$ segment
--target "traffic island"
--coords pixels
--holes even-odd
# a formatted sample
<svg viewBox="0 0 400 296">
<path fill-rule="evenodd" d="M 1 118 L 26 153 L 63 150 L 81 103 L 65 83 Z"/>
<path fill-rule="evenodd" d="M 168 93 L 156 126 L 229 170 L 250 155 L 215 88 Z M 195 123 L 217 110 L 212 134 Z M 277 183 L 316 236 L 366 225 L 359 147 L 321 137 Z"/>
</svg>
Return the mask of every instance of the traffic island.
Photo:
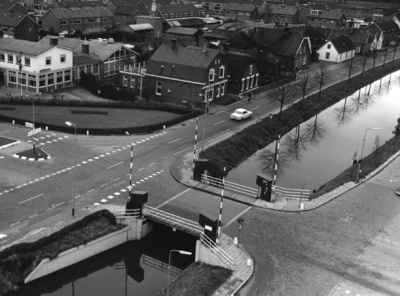
<svg viewBox="0 0 400 296">
<path fill-rule="evenodd" d="M 23 151 L 17 153 L 13 155 L 13 157 L 23 159 L 21 160 L 38 161 L 42 161 L 46 160 L 51 159 L 51 156 L 46 152 L 42 149 L 37 147 L 34 149 L 30 149 Z"/>
<path fill-rule="evenodd" d="M 19 141 L 14 139 L 4 137 L 0 137 L 0 149 L 2 149 L 15 145 L 19 143 Z"/>
</svg>

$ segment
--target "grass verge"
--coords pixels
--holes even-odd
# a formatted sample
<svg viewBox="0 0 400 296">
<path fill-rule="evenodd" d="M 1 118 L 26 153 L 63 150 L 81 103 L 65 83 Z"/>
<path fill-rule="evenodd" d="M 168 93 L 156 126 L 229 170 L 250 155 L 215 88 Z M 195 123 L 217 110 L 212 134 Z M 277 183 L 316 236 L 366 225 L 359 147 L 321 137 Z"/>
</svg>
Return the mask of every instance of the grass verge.
<svg viewBox="0 0 400 296">
<path fill-rule="evenodd" d="M 188 295 L 197 296 L 208 296 L 213 294 L 221 285 L 227 281 L 232 274 L 231 270 L 222 267 L 205 264 L 206 263 L 195 262 L 182 272 L 170 285 L 169 296 L 176 296 Z M 156 295 L 161 296 L 167 295 L 167 289 L 163 290 Z"/>
<path fill-rule="evenodd" d="M 103 210 L 94 213 L 54 233 L 35 242 L 14 245 L 0 252 L 0 295 L 5 295 L 20 288 L 24 284 L 24 280 L 44 258 L 48 258 L 52 259 L 62 252 L 94 240 L 121 229 L 125 227 L 124 225 L 116 224 L 114 216 L 108 210 Z"/>
</svg>

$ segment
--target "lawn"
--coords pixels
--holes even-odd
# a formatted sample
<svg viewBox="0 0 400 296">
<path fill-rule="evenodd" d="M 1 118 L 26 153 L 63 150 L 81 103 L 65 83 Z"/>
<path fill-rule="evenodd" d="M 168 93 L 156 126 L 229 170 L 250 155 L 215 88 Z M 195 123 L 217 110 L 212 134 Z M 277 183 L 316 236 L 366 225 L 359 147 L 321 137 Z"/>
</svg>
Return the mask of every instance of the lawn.
<svg viewBox="0 0 400 296">
<path fill-rule="evenodd" d="M 3 137 L 0 137 L 0 147 L 13 143 L 17 142 L 17 140 Z"/>
<path fill-rule="evenodd" d="M 80 128 L 118 128 L 144 126 L 165 122 L 183 116 L 178 114 L 162 111 L 121 108 L 78 107 L 41 106 L 35 106 L 34 110 L 35 116 L 35 122 L 52 125 L 65 125 L 65 121 L 70 121 Z M 22 119 L 28 122 L 33 122 L 32 106 L 20 105 L 8 105 L 16 110 L 8 110 L 0 109 L 0 115 L 11 117 L 15 119 Z M 96 112 L 100 114 L 92 114 Z M 85 111 L 88 113 L 81 113 Z"/>
</svg>

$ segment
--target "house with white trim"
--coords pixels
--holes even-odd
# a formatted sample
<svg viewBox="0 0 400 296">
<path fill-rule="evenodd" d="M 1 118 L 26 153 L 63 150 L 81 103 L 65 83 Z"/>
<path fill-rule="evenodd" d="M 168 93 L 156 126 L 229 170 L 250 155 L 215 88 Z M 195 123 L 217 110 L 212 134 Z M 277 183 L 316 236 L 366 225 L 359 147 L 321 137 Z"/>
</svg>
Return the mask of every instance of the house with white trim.
<svg viewBox="0 0 400 296">
<path fill-rule="evenodd" d="M 177 104 L 188 103 L 197 108 L 203 108 L 207 102 L 210 104 L 224 100 L 226 95 L 228 78 L 227 71 L 227 63 L 220 51 L 208 48 L 205 42 L 203 48 L 195 47 L 182 47 L 177 45 L 174 38 L 169 45 L 163 43 L 151 57 L 146 68 L 146 74 L 145 83 L 149 90 L 149 98 L 157 101 L 166 102 L 172 102 Z"/>
<path fill-rule="evenodd" d="M 332 38 L 329 40 L 321 47 L 316 51 L 319 55 L 319 60 L 327 61 L 335 63 L 339 63 L 344 61 L 350 59 L 355 56 L 355 52 L 356 48 L 349 36 L 340 35 L 342 36 Z"/>
<path fill-rule="evenodd" d="M 3 80 L 3 84 L 10 87 L 15 87 L 24 91 L 28 91 L 37 93 L 47 91 L 72 85 L 73 49 L 65 46 L 57 44 L 57 37 L 51 38 L 45 43 L 34 42 L 23 40 L 4 38 L 0 37 L 0 76 Z"/>
</svg>

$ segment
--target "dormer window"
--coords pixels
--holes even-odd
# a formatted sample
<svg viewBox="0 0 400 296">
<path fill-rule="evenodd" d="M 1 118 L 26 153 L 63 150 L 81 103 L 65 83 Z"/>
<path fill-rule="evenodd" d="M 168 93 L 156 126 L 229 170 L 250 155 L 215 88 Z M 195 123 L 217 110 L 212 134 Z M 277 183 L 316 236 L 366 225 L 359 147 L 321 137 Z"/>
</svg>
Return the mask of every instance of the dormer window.
<svg viewBox="0 0 400 296">
<path fill-rule="evenodd" d="M 319 15 L 320 11 L 318 10 L 311 10 L 310 14 L 313 15 Z"/>
</svg>

